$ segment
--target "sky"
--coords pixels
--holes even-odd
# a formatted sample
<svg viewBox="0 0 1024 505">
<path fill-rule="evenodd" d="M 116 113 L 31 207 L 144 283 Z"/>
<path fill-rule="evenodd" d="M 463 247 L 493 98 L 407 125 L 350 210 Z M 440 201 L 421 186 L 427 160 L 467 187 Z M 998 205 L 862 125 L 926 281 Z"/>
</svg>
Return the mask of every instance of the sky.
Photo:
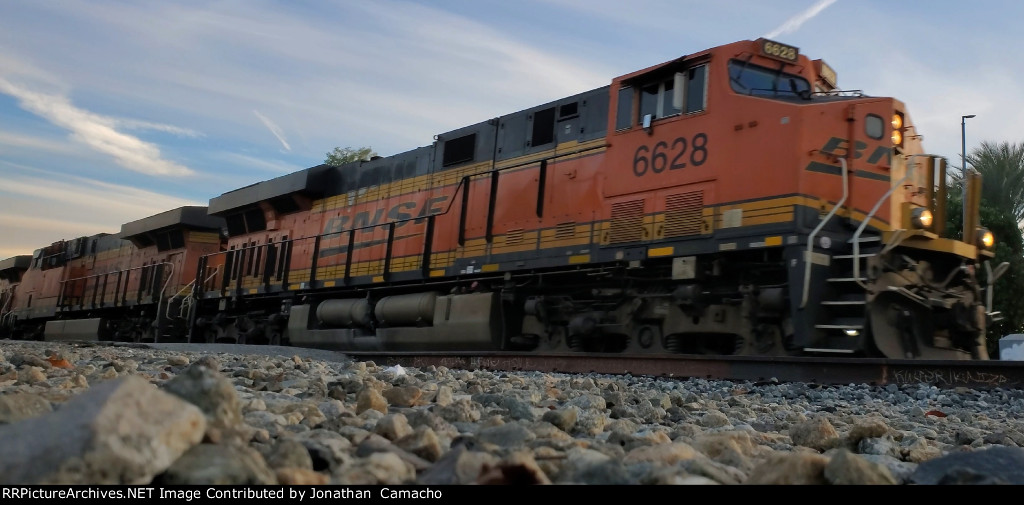
<svg viewBox="0 0 1024 505">
<path fill-rule="evenodd" d="M 502 1 L 297 0 L 55 1 L 0 0 L 0 259 L 27 253 L 58 240 L 119 231 L 122 224 L 185 205 L 207 205 L 210 199 L 228 191 L 320 164 L 334 147 L 370 147 L 385 156 L 432 144 L 434 135 L 609 84 L 614 77 L 721 44 L 765 37 L 798 47 L 804 55 L 825 60 L 838 74 L 839 87 L 875 96 L 893 96 L 905 102 L 928 151 L 960 163 L 961 116 L 970 114 L 965 135 L 968 152 L 983 142 L 1024 142 L 1024 68 L 1014 55 L 1024 43 L 1024 1 L 738 0 L 528 0 Z"/>
</svg>

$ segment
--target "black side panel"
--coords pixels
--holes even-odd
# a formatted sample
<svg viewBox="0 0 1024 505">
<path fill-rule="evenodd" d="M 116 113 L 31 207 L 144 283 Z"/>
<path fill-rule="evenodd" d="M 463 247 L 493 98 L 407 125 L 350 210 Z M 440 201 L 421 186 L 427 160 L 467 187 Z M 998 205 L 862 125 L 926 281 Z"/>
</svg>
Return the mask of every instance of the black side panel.
<svg viewBox="0 0 1024 505">
<path fill-rule="evenodd" d="M 509 115 L 501 118 L 499 124 L 497 154 L 496 159 L 499 161 L 524 155 L 526 144 L 526 126 L 528 113 L 524 111 Z"/>
<path fill-rule="evenodd" d="M 495 131 L 499 120 L 494 119 L 448 132 L 437 136 L 437 152 L 434 159 L 435 173 L 444 170 L 448 170 L 476 163 L 490 161 L 493 157 L 495 142 Z M 470 148 L 472 152 L 467 155 Z"/>
</svg>

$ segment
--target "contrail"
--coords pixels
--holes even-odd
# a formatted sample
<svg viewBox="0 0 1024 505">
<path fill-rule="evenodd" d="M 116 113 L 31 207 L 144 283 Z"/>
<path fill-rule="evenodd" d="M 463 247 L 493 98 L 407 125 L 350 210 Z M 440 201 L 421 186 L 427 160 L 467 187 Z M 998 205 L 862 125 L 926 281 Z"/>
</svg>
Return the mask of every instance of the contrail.
<svg viewBox="0 0 1024 505">
<path fill-rule="evenodd" d="M 837 0 L 820 0 L 808 9 L 792 17 L 776 29 L 764 35 L 764 38 L 774 38 L 780 35 L 794 32 L 807 21 L 813 18 Z"/>
<path fill-rule="evenodd" d="M 257 117 L 279 141 L 288 152 L 292 151 L 290 146 L 284 137 L 283 132 L 277 125 L 268 118 L 255 109 L 253 112 Z"/>
</svg>

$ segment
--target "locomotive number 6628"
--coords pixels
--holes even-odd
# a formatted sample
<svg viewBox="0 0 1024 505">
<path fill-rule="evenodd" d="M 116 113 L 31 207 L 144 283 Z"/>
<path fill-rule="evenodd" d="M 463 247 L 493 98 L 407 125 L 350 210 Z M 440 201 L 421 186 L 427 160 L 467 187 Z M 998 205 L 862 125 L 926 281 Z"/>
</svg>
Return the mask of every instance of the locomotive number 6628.
<svg viewBox="0 0 1024 505">
<path fill-rule="evenodd" d="M 704 133 L 696 133 L 689 142 L 685 137 L 677 137 L 670 144 L 665 141 L 658 141 L 651 147 L 647 145 L 640 145 L 635 152 L 633 163 L 633 172 L 635 176 L 641 177 L 649 173 L 657 174 L 669 170 L 685 169 L 688 165 L 701 166 L 707 161 L 708 153 L 708 136 Z"/>
</svg>

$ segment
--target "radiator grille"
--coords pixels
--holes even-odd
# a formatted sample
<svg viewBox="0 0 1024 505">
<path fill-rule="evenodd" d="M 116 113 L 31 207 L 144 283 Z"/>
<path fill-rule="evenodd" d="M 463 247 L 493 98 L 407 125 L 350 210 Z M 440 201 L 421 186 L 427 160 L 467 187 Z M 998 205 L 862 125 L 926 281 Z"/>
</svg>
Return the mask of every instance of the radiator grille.
<svg viewBox="0 0 1024 505">
<path fill-rule="evenodd" d="M 643 237 L 644 200 L 634 200 L 630 201 L 612 204 L 611 225 L 610 230 L 609 243 L 615 244 L 640 241 Z"/>
<path fill-rule="evenodd" d="M 703 199 L 703 191 L 695 191 L 674 195 L 666 196 L 666 207 L 664 237 L 680 237 L 700 234 L 702 229 Z"/>
<path fill-rule="evenodd" d="M 506 245 L 520 245 L 523 241 L 523 237 L 524 233 L 523 229 L 512 229 L 507 232 L 506 237 Z"/>
<path fill-rule="evenodd" d="M 556 228 L 555 239 L 566 239 L 575 237 L 576 223 L 574 222 L 567 222 L 565 223 L 559 223 Z"/>
</svg>

